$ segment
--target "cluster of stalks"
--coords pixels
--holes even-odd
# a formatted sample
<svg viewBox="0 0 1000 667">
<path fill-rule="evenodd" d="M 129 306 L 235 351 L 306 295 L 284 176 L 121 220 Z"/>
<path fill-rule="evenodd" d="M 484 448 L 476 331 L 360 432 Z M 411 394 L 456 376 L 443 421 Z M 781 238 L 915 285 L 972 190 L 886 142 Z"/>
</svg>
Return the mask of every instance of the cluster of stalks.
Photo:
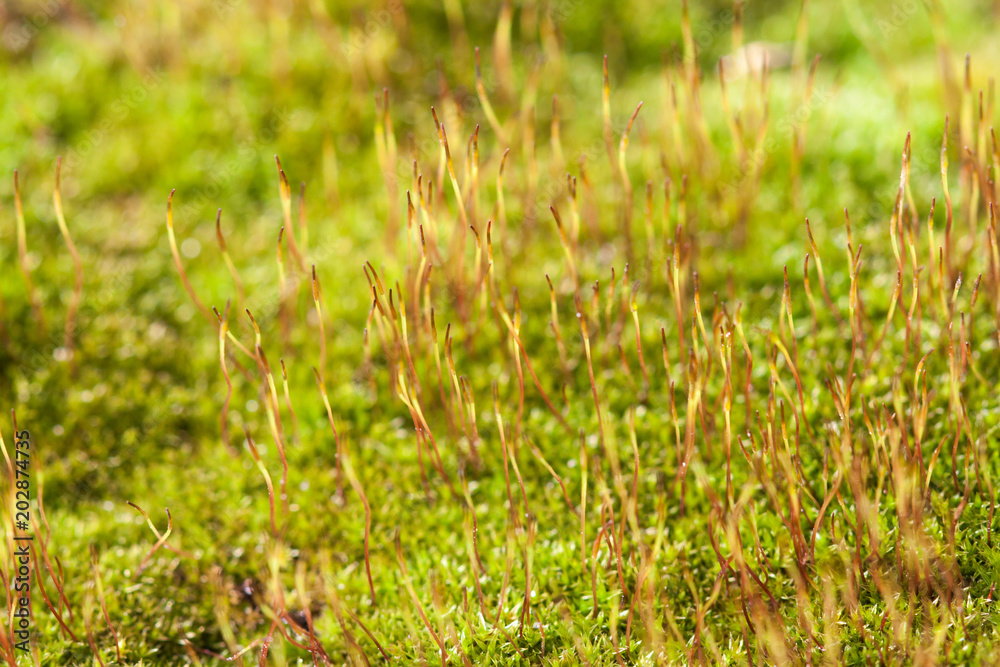
<svg viewBox="0 0 1000 667">
<path fill-rule="evenodd" d="M 0 428 L 0 448 L 4 461 L 4 474 L 0 479 L 0 495 L 4 499 L 0 516 L 5 528 L 0 546 L 0 582 L 3 586 L 7 616 L 0 637 L 0 653 L 7 664 L 17 665 L 20 656 L 26 655 L 37 665 L 42 655 L 36 638 L 17 634 L 15 629 L 22 629 L 16 611 L 23 608 L 24 586 L 29 585 L 32 604 L 44 604 L 44 609 L 57 624 L 56 630 L 64 640 L 72 642 L 88 641 L 99 663 L 104 664 L 93 640 L 93 609 L 95 598 L 111 637 L 115 653 L 120 661 L 121 647 L 115 625 L 109 613 L 96 548 L 91 550 L 91 573 L 94 590 L 88 592 L 82 606 L 76 601 L 76 612 L 67 593 L 69 589 L 66 572 L 58 555 L 59 550 L 52 539 L 52 529 L 45 512 L 44 499 L 44 469 L 32 450 L 28 459 L 17 455 L 8 448 Z M 26 492 L 31 500 L 27 528 L 14 529 L 17 520 L 23 520 L 24 512 L 14 512 Z M 14 442 L 32 439 L 18 428 L 17 413 L 11 409 L 10 420 Z M 25 535 L 30 539 L 29 556 L 23 556 Z M 30 478 L 30 484 L 26 490 L 24 482 Z"/>
<path fill-rule="evenodd" d="M 553 99 L 548 168 L 539 163 L 535 70 L 518 105 L 507 88 L 487 91 L 476 50 L 476 90 L 486 125 L 464 116 L 446 81 L 424 125 L 437 144 L 431 152 L 398 147 L 387 91 L 378 95 L 374 138 L 389 201 L 383 269 L 365 261 L 364 376 L 380 415 L 402 415 L 410 430 L 428 521 L 452 505 L 463 513 L 461 548 L 452 554 L 445 542 L 415 546 L 392 508 L 373 501 L 384 475 L 372 453 L 351 445 L 326 387 L 341 370 L 327 350 L 335 336 L 321 281 L 323 263 L 313 263 L 303 195 L 293 222 L 292 191 L 280 161 L 277 166 L 282 219 L 275 222 L 278 300 L 274 327 L 256 320 L 218 218 L 216 235 L 237 303 L 216 311 L 200 299 L 180 258 L 168 199 L 167 233 L 181 283 L 212 327 L 226 398 L 220 409 L 220 441 L 237 457 L 242 444 L 262 478 L 269 510 L 262 583 L 251 597 L 269 623 L 245 644 L 233 632 L 220 563 L 216 612 L 229 661 L 240 663 L 255 650 L 262 665 L 277 638 L 322 664 L 418 659 L 465 665 L 499 642 L 512 654 L 584 662 L 722 663 L 741 652 L 748 664 L 840 664 L 848 645 L 889 662 L 927 663 L 955 652 L 988 592 L 962 568 L 970 550 L 991 543 L 996 500 L 989 446 L 998 433 L 978 412 L 984 396 L 994 412 L 1000 338 L 1000 266 L 996 214 L 1000 161 L 992 128 L 992 96 L 974 95 L 968 68 L 960 103 L 962 150 L 948 144 L 950 120 L 942 118 L 941 191 L 921 211 L 911 188 L 911 137 L 902 137 L 899 191 L 875 249 L 856 240 L 848 211 L 800 223 L 801 254 L 773 285 L 779 297 L 750 313 L 737 282 L 704 281 L 720 231 L 706 204 L 726 213 L 731 249 L 760 234 L 754 204 L 775 162 L 790 164 L 789 201 L 798 202 L 808 149 L 805 123 L 775 141 L 769 67 L 750 72 L 740 96 L 719 65 L 718 91 L 706 90 L 685 2 L 683 56 L 664 70 L 665 102 L 655 113 L 638 101 L 624 123 L 614 121 L 607 60 L 602 83 L 602 139 L 573 162 L 562 143 L 557 99 Z M 325 548 L 293 565 L 288 538 L 291 521 L 288 449 L 308 441 L 332 454 L 334 511 L 363 516 L 363 533 L 338 535 L 359 558 L 339 571 Z M 251 430 L 232 436 L 231 397 L 247 388 L 259 398 L 276 458 L 261 455 Z M 814 106 L 819 59 L 805 62 L 808 23 L 799 24 L 791 73 L 792 110 Z M 66 636 L 78 641 L 60 573 L 39 539 L 41 593 Z M 499 81 L 514 79 L 509 60 L 510 2 L 503 5 L 495 52 Z M 707 94 L 720 95 L 729 140 L 713 140 L 705 111 Z M 298 422 L 292 398 L 324 413 L 329 433 Z M 418 547 L 432 551 L 447 576 L 413 568 Z M 538 566 L 555 543 L 577 553 L 557 569 Z M 407 641 L 387 642 L 386 615 L 405 621 Z M 367 590 L 366 599 L 340 597 L 340 581 L 357 578 Z M 136 570 L 142 571 L 169 536 L 149 524 L 157 540 Z M 318 389 L 300 393 L 294 383 L 310 366 Z M 338 633 L 317 631 L 319 609 L 331 612 Z M 241 340 L 231 323 L 239 316 L 252 325 L 253 340 Z M 456 45 L 468 43 L 459 11 L 450 25 Z M 299 326 L 311 332 L 309 346 L 297 346 L 291 334 Z M 19 249 L 33 307 L 37 298 L 24 262 L 23 235 Z M 192 646 L 189 655 L 224 657 L 210 647 Z M 66 328 L 70 348 L 79 281 Z M 398 590 L 386 595 L 375 582 L 395 579 Z M 78 264 L 61 212 L 57 188 L 60 228 Z M 375 543 L 380 524 L 394 548 Z M 271 362 L 280 348 L 281 389 Z M 732 46 L 743 43 L 738 10 Z M 493 500 L 504 504 L 503 515 L 483 510 Z M 614 182 L 613 195 L 596 185 L 603 176 Z M 607 243 L 616 246 L 612 260 L 598 259 Z M 88 621 L 85 637 L 102 659 Z M 643 155 L 627 149 L 638 133 Z M 482 490 L 495 478 L 501 497 Z M 0 575 L 10 581 L 9 552 Z"/>
</svg>

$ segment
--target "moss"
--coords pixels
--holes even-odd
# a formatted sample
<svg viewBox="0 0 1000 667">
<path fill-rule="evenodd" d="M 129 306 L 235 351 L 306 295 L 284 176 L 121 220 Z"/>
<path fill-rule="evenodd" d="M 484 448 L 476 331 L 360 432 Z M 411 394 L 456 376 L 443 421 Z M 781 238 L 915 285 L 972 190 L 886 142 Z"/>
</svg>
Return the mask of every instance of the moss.
<svg viewBox="0 0 1000 667">
<path fill-rule="evenodd" d="M 218 663 L 250 646 L 242 660 L 301 664 L 393 660 L 453 664 L 896 663 L 993 664 L 997 650 L 995 501 L 998 357 L 996 276 L 989 253 L 987 194 L 969 224 L 970 148 L 987 178 L 995 178 L 990 141 L 965 123 L 981 89 L 992 113 L 987 67 L 997 41 L 974 1 L 923 11 L 811 5 L 804 65 L 768 73 L 766 129 L 759 73 L 728 82 L 724 104 L 715 63 L 732 48 L 731 7 L 705 2 L 690 8 L 700 90 L 694 103 L 679 9 L 575 2 L 513 8 L 511 65 L 493 47 L 500 6 L 464 6 L 464 30 L 435 3 L 274 8 L 225 2 L 99 8 L 19 4 L 7 17 L 28 39 L 10 41 L 0 71 L 16 94 L 0 103 L 9 138 L 0 160 L 20 175 L 30 273 L 45 322 L 41 325 L 21 271 L 14 222 L 1 223 L 0 400 L 32 434 L 34 490 L 44 490 L 44 541 L 68 603 L 49 612 L 37 586 L 32 599 L 38 662 L 56 665 L 118 658 L 91 568 L 91 546 L 124 664 Z M 56 231 L 51 196 L 55 156 L 64 155 L 62 202 L 86 271 L 72 357 L 65 352 L 64 322 L 73 294 L 73 261 Z M 226 354 L 232 385 L 224 439 L 219 425 L 228 391 L 219 360 L 218 321 L 204 317 L 181 284 L 164 230 L 164 204 L 173 187 L 174 228 L 184 269 L 199 300 L 230 315 Z M 745 7 L 745 41 L 794 42 L 800 3 L 773 2 Z M 936 263 L 947 220 L 938 162 L 946 114 L 954 220 L 943 287 Z M 910 196 L 895 238 L 889 233 L 906 134 L 911 140 Z M 580 229 L 570 269 L 549 206 L 557 209 L 571 240 L 575 224 L 566 172 L 576 179 Z M 431 106 L 445 125 L 464 212 L 444 171 Z M 473 47 L 480 45 L 484 87 L 506 135 L 499 138 L 475 90 Z M 220 254 L 211 220 L 220 206 L 228 252 L 246 289 L 243 301 Z M 276 424 L 246 308 L 257 321 L 278 400 Z M 600 56 L 609 53 L 611 160 L 603 134 Z M 638 100 L 645 102 L 624 153 L 632 206 L 618 164 L 618 144 Z M 291 182 L 290 219 L 275 192 L 275 152 Z M 586 530 L 580 546 L 581 448 L 587 461 Z M 312 368 L 320 366 L 337 432 L 329 423 Z M 960 53 L 971 52 L 973 87 L 963 94 Z M 552 95 L 558 94 L 560 151 L 551 145 Z M 478 181 L 471 179 L 471 136 L 478 123 Z M 243 441 L 252 435 L 276 497 Z M 367 559 L 360 487 L 372 511 Z M 641 359 L 628 296 L 635 281 Z M 316 264 L 322 315 L 313 306 L 311 264 Z M 507 147 L 502 211 L 495 178 Z M 807 100 L 808 62 L 823 55 Z M 304 181 L 307 223 L 299 219 L 298 183 Z M 41 581 L 53 601 L 59 587 L 46 571 Z M 289 285 L 282 300 L 275 244 Z M 557 297 L 557 341 L 546 275 Z M 400 401 L 401 379 L 420 404 Z M 411 175 L 417 158 L 424 207 Z M 934 248 L 926 225 L 934 197 Z M 449 359 L 466 400 L 457 402 Z M 909 319 L 915 272 L 920 293 Z M 126 500 L 148 512 L 154 531 Z"/>
</svg>

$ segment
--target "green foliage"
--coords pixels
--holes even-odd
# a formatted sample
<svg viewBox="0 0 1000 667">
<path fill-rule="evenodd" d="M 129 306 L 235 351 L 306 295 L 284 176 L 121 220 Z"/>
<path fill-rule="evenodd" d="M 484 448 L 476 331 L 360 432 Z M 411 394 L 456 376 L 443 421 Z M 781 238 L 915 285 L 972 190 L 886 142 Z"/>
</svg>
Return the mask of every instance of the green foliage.
<svg viewBox="0 0 1000 667">
<path fill-rule="evenodd" d="M 0 190 L 0 401 L 32 435 L 33 530 L 40 563 L 33 595 L 33 660 L 40 664 L 382 663 L 514 664 L 995 664 L 1000 642 L 994 584 L 1000 578 L 995 509 L 1000 433 L 1000 270 L 991 204 L 997 192 L 992 11 L 979 2 L 814 3 L 690 3 L 532 2 L 298 3 L 216 0 L 210 3 L 18 2 L 2 9 L 4 169 L 18 170 L 26 233 L 20 253 L 12 182 Z M 50 197 L 56 187 L 85 273 L 81 291 Z M 4 502 L 0 573 L 15 572 L 10 503 Z M 770 68 L 740 67 L 739 37 L 749 49 L 767 49 Z M 288 180 L 275 196 L 275 153 Z M 482 93 L 477 92 L 475 47 L 480 47 Z M 949 205 L 940 173 L 943 134 Z M 610 85 L 603 115 L 602 56 Z M 163 223 L 171 190 L 172 237 Z"/>
</svg>

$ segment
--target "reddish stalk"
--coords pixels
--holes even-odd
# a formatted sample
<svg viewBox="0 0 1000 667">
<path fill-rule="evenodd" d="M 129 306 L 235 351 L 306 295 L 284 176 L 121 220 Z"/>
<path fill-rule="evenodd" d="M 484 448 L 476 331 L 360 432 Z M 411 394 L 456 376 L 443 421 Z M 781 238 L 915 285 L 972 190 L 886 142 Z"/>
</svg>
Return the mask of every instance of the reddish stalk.
<svg viewBox="0 0 1000 667">
<path fill-rule="evenodd" d="M 76 318 L 81 301 L 84 278 L 82 262 L 75 244 L 72 239 L 63 214 L 60 183 L 61 165 L 61 155 L 57 160 L 57 165 L 53 200 L 58 226 L 73 260 L 75 278 L 72 298 L 68 307 L 64 336 L 66 349 L 70 354 L 71 368 L 75 373 L 76 363 L 73 355 Z M 203 313 L 208 314 L 202 305 Z"/>
<path fill-rule="evenodd" d="M 370 565 L 370 548 L 371 510 L 367 496 L 351 464 L 346 448 L 342 447 L 340 438 L 334 422 L 333 413 L 323 381 L 318 371 L 313 368 L 331 429 L 334 435 L 337 449 L 338 471 L 338 478 L 341 464 L 351 486 L 362 502 L 365 514 L 364 553 L 366 572 L 369 584 L 372 605 L 376 604 L 376 597 Z"/>
</svg>

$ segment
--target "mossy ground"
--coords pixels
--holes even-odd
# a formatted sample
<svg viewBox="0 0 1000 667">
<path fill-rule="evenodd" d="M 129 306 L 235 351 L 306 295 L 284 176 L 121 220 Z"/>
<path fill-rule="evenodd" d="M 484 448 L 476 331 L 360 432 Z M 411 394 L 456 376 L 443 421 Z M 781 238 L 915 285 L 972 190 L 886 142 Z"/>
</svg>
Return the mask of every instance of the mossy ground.
<svg viewBox="0 0 1000 667">
<path fill-rule="evenodd" d="M 991 137 L 997 11 L 986 2 L 804 3 L 745 2 L 744 41 L 783 44 L 795 62 L 729 81 L 724 101 L 716 66 L 733 48 L 735 18 L 729 3 L 692 3 L 688 45 L 680 5 L 573 1 L 513 3 L 510 66 L 495 47 L 503 3 L 394 3 L 282 3 L 220 0 L 211 3 L 13 2 L 2 8 L 2 171 L 18 170 L 27 226 L 27 258 L 45 323 L 35 317 L 18 254 L 12 179 L 0 188 L 1 406 L 13 409 L 34 440 L 33 485 L 44 492 L 47 544 L 69 604 L 51 614 L 36 589 L 33 660 L 44 665 L 116 661 L 115 640 L 100 611 L 90 558 L 93 547 L 123 664 L 216 664 L 253 643 L 242 659 L 253 665 L 270 631 L 267 661 L 293 665 L 322 659 L 295 627 L 310 625 L 332 664 L 384 660 L 377 644 L 398 664 L 437 663 L 439 639 L 451 664 L 644 664 L 704 662 L 771 664 L 995 664 L 1000 644 L 994 584 L 1000 577 L 993 511 L 1000 435 L 997 269 L 989 210 L 998 165 Z M 233 390 L 226 443 L 219 428 L 227 387 L 219 361 L 218 322 L 204 318 L 177 276 L 164 221 L 167 195 L 174 188 L 173 218 L 183 266 L 200 301 L 228 314 L 235 339 L 253 350 L 252 310 L 275 381 L 288 473 L 287 510 L 276 500 L 279 538 L 273 535 L 266 483 L 242 442 L 245 424 L 277 489 L 283 472 L 255 359 L 226 344 Z M 320 321 L 326 334 L 325 382 L 340 439 L 371 505 L 372 604 L 365 570 L 363 504 L 337 467 L 338 449 L 311 369 L 320 363 Z M 65 216 L 85 271 L 71 355 L 62 331 L 73 296 L 73 265 L 51 207 L 56 159 L 61 154 Z M 274 250 L 283 218 L 274 154 L 293 185 L 306 182 L 307 242 L 294 197 L 291 227 L 280 245 L 288 282 L 283 300 Z M 472 462 L 443 348 L 449 323 L 455 368 L 474 395 L 481 465 Z M 475 234 L 465 229 L 462 272 L 453 241 L 463 216 L 443 165 L 431 105 L 444 122 L 468 217 L 482 240 L 477 274 Z M 549 205 L 573 226 L 565 173 L 576 176 L 581 228 L 569 267 Z M 946 219 L 939 158 L 947 114 L 953 223 L 947 267 L 937 272 Z M 418 224 L 440 235 L 425 303 Z M 621 136 L 637 103 L 643 102 L 624 155 L 634 201 L 629 209 L 617 160 Z M 504 128 L 498 137 L 476 92 L 474 46 L 481 47 L 484 88 Z M 214 218 L 221 206 L 221 228 L 247 295 L 241 299 L 217 245 Z M 580 541 L 581 449 L 581 428 L 589 463 L 585 554 Z M 145 509 L 161 532 L 172 515 L 173 533 L 138 571 L 157 538 L 127 500 Z M 602 113 L 602 55 L 609 54 L 611 156 Z M 634 280 L 648 385 L 640 365 L 628 295 Z M 577 310 L 588 327 L 602 426 L 595 405 Z M 732 499 L 726 496 L 726 395 L 731 396 Z M 412 178 L 413 155 L 436 193 L 424 208 Z M 898 209 L 901 158 L 910 133 L 909 196 Z M 493 400 L 495 383 L 504 432 L 524 486 L 505 460 Z M 400 377 L 419 399 L 426 425 L 399 400 Z M 552 328 L 548 276 L 554 284 L 566 364 Z M 441 388 L 425 304 L 433 305 L 443 371 Z M 522 356 L 502 317 L 513 314 L 518 289 Z M 414 423 L 432 431 L 442 459 L 440 474 Z M 385 284 L 374 316 L 366 260 Z M 473 187 L 469 138 L 478 123 L 478 180 Z M 285 360 L 296 424 L 285 402 L 278 358 Z M 313 306 L 310 263 L 321 285 L 322 321 Z M 532 618 L 520 624 L 529 561 Z M 750 394 L 743 392 L 747 365 L 738 320 L 753 360 Z M 504 211 L 498 207 L 497 173 L 505 148 Z M 552 144 L 552 95 L 558 95 L 560 142 Z M 528 360 L 560 417 L 553 416 L 527 369 Z M 486 221 L 492 220 L 493 273 L 487 272 Z M 474 542 L 463 482 L 473 500 L 478 531 Z M 569 501 L 531 444 L 563 480 Z M 934 246 L 925 224 L 934 197 Z M 56 581 L 45 571 L 42 581 L 54 600 Z M 822 54 L 808 98 L 810 63 Z M 387 88 L 392 130 L 380 108 Z M 417 208 L 408 226 L 406 190 Z"/>
</svg>

